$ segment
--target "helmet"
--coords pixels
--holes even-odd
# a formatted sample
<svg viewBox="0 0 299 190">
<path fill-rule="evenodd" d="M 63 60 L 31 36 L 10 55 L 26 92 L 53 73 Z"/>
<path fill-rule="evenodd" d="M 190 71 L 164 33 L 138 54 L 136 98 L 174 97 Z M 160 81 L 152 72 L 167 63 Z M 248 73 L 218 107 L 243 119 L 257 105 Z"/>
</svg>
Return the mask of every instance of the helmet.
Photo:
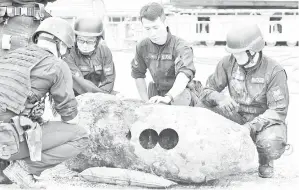
<svg viewBox="0 0 299 190">
<path fill-rule="evenodd" d="M 66 21 L 60 18 L 56 17 L 50 17 L 41 22 L 41 23 L 35 32 L 32 37 L 33 42 L 36 43 L 37 43 L 37 38 L 40 33 L 46 33 L 50 34 L 54 36 L 66 44 L 68 48 L 71 48 L 74 44 L 74 32 L 70 24 Z"/>
<path fill-rule="evenodd" d="M 264 48 L 265 44 L 262 34 L 259 28 L 256 24 L 245 24 L 247 25 L 242 24 L 238 24 L 231 28 L 227 34 L 226 44 L 226 50 L 231 53 L 236 53 L 248 51 L 259 52 Z"/>
<path fill-rule="evenodd" d="M 81 17 L 76 20 L 74 26 L 75 34 L 83 36 L 103 36 L 104 30 L 102 19 L 98 17 Z"/>
</svg>

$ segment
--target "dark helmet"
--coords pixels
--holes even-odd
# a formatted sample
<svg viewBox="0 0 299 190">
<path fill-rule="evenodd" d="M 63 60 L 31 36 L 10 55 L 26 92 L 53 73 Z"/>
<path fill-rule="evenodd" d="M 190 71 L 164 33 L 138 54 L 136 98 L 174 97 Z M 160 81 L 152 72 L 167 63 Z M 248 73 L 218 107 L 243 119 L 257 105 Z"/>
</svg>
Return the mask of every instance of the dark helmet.
<svg viewBox="0 0 299 190">
<path fill-rule="evenodd" d="M 35 32 L 32 36 L 32 39 L 34 43 L 37 43 L 37 38 L 40 33 L 47 33 L 52 35 L 66 44 L 67 47 L 70 48 L 73 46 L 74 46 L 74 36 L 75 38 L 74 32 L 71 26 L 68 22 L 63 19 L 56 17 L 50 17 L 41 22 L 41 23 Z"/>
<path fill-rule="evenodd" d="M 236 53 L 248 51 L 259 52 L 264 48 L 265 44 L 262 34 L 259 27 L 255 24 L 237 24 L 239 25 L 235 25 L 232 29 L 231 28 L 227 34 L 226 46 L 226 50 L 230 53 Z"/>
<path fill-rule="evenodd" d="M 103 22 L 101 18 L 97 17 L 80 17 L 82 18 L 78 18 L 75 22 L 74 27 L 75 34 L 82 36 L 99 36 L 103 37 L 104 33 L 104 31 Z"/>
</svg>

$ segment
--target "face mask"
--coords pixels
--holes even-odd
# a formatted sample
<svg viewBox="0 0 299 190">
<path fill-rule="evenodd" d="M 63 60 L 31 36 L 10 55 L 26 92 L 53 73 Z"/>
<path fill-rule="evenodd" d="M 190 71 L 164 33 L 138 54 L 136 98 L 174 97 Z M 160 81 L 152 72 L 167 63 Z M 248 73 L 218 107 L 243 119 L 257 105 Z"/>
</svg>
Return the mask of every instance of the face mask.
<svg viewBox="0 0 299 190">
<path fill-rule="evenodd" d="M 95 49 L 95 48 L 97 41 L 96 39 L 80 38 L 78 36 L 77 40 L 77 44 L 79 51 L 83 54 L 87 54 L 85 55 L 92 53 Z"/>
<path fill-rule="evenodd" d="M 256 53 L 252 54 L 248 51 L 247 51 L 245 52 L 244 52 L 233 54 L 237 61 L 237 64 L 242 67 L 248 68 L 253 66 L 257 63 L 254 60 Z"/>
<path fill-rule="evenodd" d="M 241 53 L 236 53 L 232 55 L 236 58 L 237 62 L 237 64 L 241 66 L 246 65 L 248 61 L 248 57 L 246 53 L 244 52 L 239 52 Z"/>
</svg>

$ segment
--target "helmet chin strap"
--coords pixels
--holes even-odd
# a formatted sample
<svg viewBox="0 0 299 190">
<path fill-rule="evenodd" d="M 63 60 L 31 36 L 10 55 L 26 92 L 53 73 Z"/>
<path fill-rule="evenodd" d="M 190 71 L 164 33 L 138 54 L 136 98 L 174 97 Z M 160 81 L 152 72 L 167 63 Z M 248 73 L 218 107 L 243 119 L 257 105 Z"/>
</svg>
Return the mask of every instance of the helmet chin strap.
<svg viewBox="0 0 299 190">
<path fill-rule="evenodd" d="M 246 50 L 246 53 L 248 57 L 248 61 L 243 65 L 242 66 L 243 68 L 251 63 L 254 63 L 254 57 L 256 56 L 256 52 L 252 55 L 251 55 L 249 50 Z"/>
<path fill-rule="evenodd" d="M 44 40 L 49 41 L 55 44 L 56 46 L 57 56 L 60 58 L 64 57 L 61 55 L 60 48 L 60 42 L 58 38 L 54 37 L 54 39 L 48 37 L 42 36 L 39 37 L 39 38 Z"/>
</svg>

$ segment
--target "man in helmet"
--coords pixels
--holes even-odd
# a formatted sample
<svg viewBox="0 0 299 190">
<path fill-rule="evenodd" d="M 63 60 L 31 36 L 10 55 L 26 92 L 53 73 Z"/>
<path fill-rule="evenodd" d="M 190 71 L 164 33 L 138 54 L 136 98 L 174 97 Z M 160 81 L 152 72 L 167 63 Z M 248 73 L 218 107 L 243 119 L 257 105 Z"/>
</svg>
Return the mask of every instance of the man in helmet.
<svg viewBox="0 0 299 190">
<path fill-rule="evenodd" d="M 193 80 L 195 73 L 195 69 L 193 61 L 193 52 L 191 47 L 183 40 L 171 34 L 165 23 L 165 16 L 163 7 L 157 3 L 150 3 L 144 6 L 143 6 L 140 12 L 140 19 L 148 37 L 137 44 L 136 49 L 135 57 L 131 63 L 132 70 L 131 74 L 135 81 L 137 89 L 142 100 L 152 103 L 172 104 L 179 105 L 193 106 L 197 103 L 196 89 L 196 85 L 199 89 L 201 86 L 199 82 L 195 83 Z M 147 69 L 149 69 L 154 82 L 149 83 L 148 90 L 145 80 Z"/>
<path fill-rule="evenodd" d="M 59 18 L 51 17 L 44 20 L 33 35 L 32 39 L 35 44 L 9 52 L 8 54 L 0 58 L 1 65 L 0 70 L 1 75 L 0 80 L 0 119 L 2 122 L 0 126 L 0 146 L 2 149 L 0 153 L 0 158 L 4 160 L 13 161 L 3 172 L 9 179 L 22 187 L 30 189 L 37 188 L 42 188 L 41 184 L 34 179 L 33 175 L 39 176 L 43 171 L 56 165 L 78 154 L 85 149 L 88 143 L 88 135 L 86 130 L 82 127 L 78 126 L 77 103 L 72 88 L 72 81 L 71 72 L 66 63 L 60 59 L 74 43 L 74 33 L 72 28 L 68 22 Z M 45 97 L 48 92 L 54 103 L 54 108 L 61 117 L 62 121 L 36 122 L 33 116 L 38 116 L 35 109 L 39 104 L 41 99 Z M 18 134 L 12 141 L 9 134 Z M 35 146 L 40 138 L 41 147 Z M 13 126 L 12 131 L 8 126 Z M 40 152 L 35 151 L 40 147 Z M 18 147 L 16 152 L 14 147 Z M 7 133 L 9 128 L 10 133 Z"/>
<path fill-rule="evenodd" d="M 273 176 L 273 160 L 278 159 L 284 153 L 287 139 L 287 127 L 285 121 L 287 114 L 289 102 L 289 96 L 286 73 L 282 66 L 262 53 L 265 43 L 260 30 L 256 24 L 237 24 L 227 33 L 227 42 L 226 49 L 231 55 L 224 57 L 218 64 L 214 73 L 208 79 L 206 85 L 202 93 L 202 102 L 210 109 L 248 128 L 251 136 L 256 145 L 259 156 L 259 176 L 266 178 Z M 230 97 L 220 92 L 226 87 L 228 87 Z"/>
<path fill-rule="evenodd" d="M 57 1 L 55 0 L 1 0 L 0 5 L 0 56 L 5 54 L 12 50 L 20 47 L 24 47 L 32 43 L 31 36 L 37 28 L 42 20 L 50 16 L 45 10 L 44 8 L 47 3 Z"/>
<path fill-rule="evenodd" d="M 104 37 L 104 32 L 103 23 L 101 19 L 97 17 L 82 17 L 75 20 L 74 28 L 76 36 L 75 47 L 71 49 L 70 53 L 65 60 L 68 64 L 72 72 L 73 78 L 73 88 L 76 95 L 85 94 L 83 93 L 92 92 L 113 93 L 113 89 L 115 80 L 115 69 L 112 57 L 112 53 L 108 47 L 100 42 Z"/>
</svg>

